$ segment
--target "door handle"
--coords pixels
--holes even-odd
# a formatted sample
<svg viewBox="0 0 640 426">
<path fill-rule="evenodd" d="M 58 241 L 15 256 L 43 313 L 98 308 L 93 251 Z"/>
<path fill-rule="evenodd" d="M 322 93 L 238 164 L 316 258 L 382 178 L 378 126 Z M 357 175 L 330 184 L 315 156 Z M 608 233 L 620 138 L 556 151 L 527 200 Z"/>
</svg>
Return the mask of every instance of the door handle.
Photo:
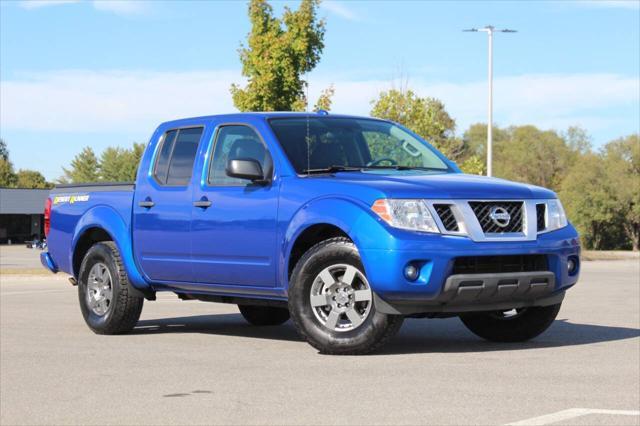
<svg viewBox="0 0 640 426">
<path fill-rule="evenodd" d="M 203 198 L 197 201 L 194 201 L 193 204 L 196 207 L 206 209 L 212 205 L 212 202 L 205 197 L 203 197 Z"/>
<path fill-rule="evenodd" d="M 148 209 L 152 208 L 155 204 L 151 199 L 152 198 L 147 197 L 144 201 L 141 201 L 137 204 L 141 207 Z"/>
</svg>

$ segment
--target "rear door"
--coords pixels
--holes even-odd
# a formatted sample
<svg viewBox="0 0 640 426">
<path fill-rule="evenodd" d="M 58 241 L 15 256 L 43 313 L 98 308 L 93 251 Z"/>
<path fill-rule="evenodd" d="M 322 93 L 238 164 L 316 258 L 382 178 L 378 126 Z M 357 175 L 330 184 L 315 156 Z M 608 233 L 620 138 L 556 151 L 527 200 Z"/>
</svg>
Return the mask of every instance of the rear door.
<svg viewBox="0 0 640 426">
<path fill-rule="evenodd" d="M 134 199 L 133 212 L 133 239 L 137 261 L 145 275 L 151 280 L 157 282 L 193 282 L 193 276 L 190 255 L 190 236 L 192 213 L 192 178 L 195 159 L 204 130 L 204 125 L 174 129 L 169 129 L 163 133 L 155 148 L 155 154 L 150 162 L 149 173 L 139 178 Z"/>
<path fill-rule="evenodd" d="M 272 158 L 260 134 L 252 127 L 242 124 L 218 125 L 209 161 L 205 168 L 201 181 L 195 188 L 193 196 L 194 207 L 192 230 L 192 255 L 195 280 L 200 283 L 209 284 L 267 287 L 274 287 L 276 282 L 276 244 L 278 197 L 279 187 L 276 180 L 266 184 L 254 184 L 247 180 L 228 177 L 224 169 L 229 159 L 255 159 L 260 163 L 267 176 L 271 178 L 274 174 Z"/>
</svg>

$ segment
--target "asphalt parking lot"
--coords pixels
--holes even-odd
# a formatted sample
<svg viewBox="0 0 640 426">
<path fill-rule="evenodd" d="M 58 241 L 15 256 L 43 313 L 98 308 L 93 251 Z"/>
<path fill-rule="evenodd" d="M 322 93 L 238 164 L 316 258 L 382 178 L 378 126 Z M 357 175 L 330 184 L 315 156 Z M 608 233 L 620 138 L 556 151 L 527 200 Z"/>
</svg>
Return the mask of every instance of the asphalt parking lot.
<svg viewBox="0 0 640 426">
<path fill-rule="evenodd" d="M 19 266 L 16 259 L 35 257 L 39 252 L 15 248 L 1 250 L 0 290 L 0 422 L 4 424 L 488 424 L 601 424 L 640 425 L 640 269 L 638 260 L 584 262 L 581 282 L 568 294 L 557 321 L 545 334 L 526 344 L 491 344 L 474 337 L 457 319 L 435 320 L 407 320 L 400 333 L 379 353 L 362 357 L 324 357 L 298 338 L 291 324 L 272 328 L 257 328 L 246 324 L 234 306 L 179 300 L 174 295 L 162 294 L 158 301 L 146 303 L 139 325 L 132 334 L 121 336 L 95 336 L 84 324 L 78 307 L 76 290 L 62 276 L 22 274 L 14 268 L 34 266 L 29 260 Z"/>
</svg>

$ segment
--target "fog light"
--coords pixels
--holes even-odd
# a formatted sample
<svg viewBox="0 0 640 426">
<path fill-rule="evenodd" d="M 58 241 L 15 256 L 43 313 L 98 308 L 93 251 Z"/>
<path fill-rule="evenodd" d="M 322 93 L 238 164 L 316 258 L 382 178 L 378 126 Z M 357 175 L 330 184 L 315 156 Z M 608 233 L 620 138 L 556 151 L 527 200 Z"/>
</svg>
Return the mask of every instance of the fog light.
<svg viewBox="0 0 640 426">
<path fill-rule="evenodd" d="M 404 274 L 407 280 L 411 281 L 415 281 L 418 278 L 419 274 L 419 269 L 416 265 L 410 264 L 408 264 L 404 269 Z"/>
<path fill-rule="evenodd" d="M 578 266 L 578 260 L 576 257 L 572 256 L 568 258 L 567 263 L 567 268 L 569 275 L 573 275 L 577 272 Z"/>
</svg>

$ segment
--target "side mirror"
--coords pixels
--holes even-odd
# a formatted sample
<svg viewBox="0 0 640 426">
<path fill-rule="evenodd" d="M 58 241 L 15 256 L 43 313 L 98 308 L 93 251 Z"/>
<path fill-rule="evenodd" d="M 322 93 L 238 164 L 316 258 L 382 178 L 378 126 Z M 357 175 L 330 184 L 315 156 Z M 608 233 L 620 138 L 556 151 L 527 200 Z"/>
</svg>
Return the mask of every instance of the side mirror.
<svg viewBox="0 0 640 426">
<path fill-rule="evenodd" d="M 258 183 L 263 183 L 265 182 L 263 170 L 259 162 L 253 159 L 234 159 L 227 162 L 226 173 L 229 177 L 231 177 L 249 180 Z"/>
</svg>

